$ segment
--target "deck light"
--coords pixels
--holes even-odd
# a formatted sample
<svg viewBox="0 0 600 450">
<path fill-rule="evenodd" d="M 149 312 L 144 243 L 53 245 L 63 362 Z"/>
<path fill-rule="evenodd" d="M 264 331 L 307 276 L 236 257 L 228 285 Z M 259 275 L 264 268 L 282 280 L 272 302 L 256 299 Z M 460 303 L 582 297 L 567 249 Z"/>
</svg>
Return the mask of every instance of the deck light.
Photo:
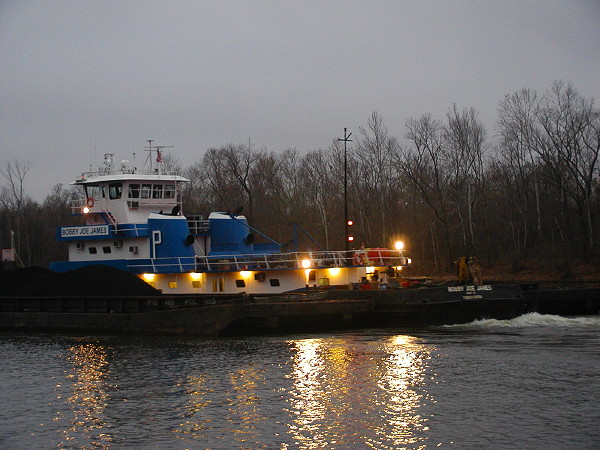
<svg viewBox="0 0 600 450">
<path fill-rule="evenodd" d="M 404 242 L 402 241 L 396 241 L 394 245 L 396 250 L 403 250 L 404 248 Z"/>
<path fill-rule="evenodd" d="M 252 273 L 253 272 L 249 271 L 243 270 L 244 271 L 240 271 L 240 273 L 241 277 L 245 279 L 250 277 Z"/>
<path fill-rule="evenodd" d="M 190 274 L 190 278 L 193 280 L 200 280 L 201 276 L 201 274 L 196 272 L 191 272 Z"/>
<path fill-rule="evenodd" d="M 145 281 L 148 282 L 153 282 L 155 279 L 155 274 L 153 273 L 144 273 L 142 276 Z"/>
<path fill-rule="evenodd" d="M 305 269 L 307 269 L 311 267 L 311 261 L 308 259 L 303 259 L 301 262 L 302 267 Z"/>
<path fill-rule="evenodd" d="M 88 214 L 90 210 L 91 209 L 87 206 L 84 206 L 83 208 L 83 212 L 84 214 Z"/>
</svg>

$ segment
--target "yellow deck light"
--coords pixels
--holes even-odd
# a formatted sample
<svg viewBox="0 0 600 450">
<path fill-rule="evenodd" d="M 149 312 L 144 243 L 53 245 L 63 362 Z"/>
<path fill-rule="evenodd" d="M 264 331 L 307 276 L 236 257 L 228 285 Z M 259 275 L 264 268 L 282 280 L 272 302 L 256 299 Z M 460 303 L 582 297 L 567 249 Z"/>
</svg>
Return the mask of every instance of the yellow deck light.
<svg viewBox="0 0 600 450">
<path fill-rule="evenodd" d="M 153 282 L 155 279 L 155 274 L 153 273 L 144 273 L 142 276 L 145 281 L 148 282 Z"/>
</svg>

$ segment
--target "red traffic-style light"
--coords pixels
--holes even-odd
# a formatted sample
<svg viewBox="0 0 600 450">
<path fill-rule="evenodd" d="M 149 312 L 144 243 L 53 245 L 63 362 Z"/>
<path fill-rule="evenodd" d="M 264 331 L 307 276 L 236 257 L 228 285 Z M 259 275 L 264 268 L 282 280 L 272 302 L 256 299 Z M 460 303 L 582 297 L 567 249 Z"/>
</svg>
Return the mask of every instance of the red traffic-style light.
<svg viewBox="0 0 600 450">
<path fill-rule="evenodd" d="M 352 241 L 354 241 L 354 237 L 353 236 L 349 236 L 348 235 L 347 240 L 351 242 Z"/>
</svg>

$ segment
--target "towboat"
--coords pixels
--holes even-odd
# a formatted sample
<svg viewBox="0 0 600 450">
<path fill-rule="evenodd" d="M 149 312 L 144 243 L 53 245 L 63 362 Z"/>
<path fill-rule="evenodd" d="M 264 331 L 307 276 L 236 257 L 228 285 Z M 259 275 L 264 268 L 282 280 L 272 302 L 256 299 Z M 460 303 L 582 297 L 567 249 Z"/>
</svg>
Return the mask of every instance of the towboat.
<svg viewBox="0 0 600 450">
<path fill-rule="evenodd" d="M 340 327 L 373 326 L 416 327 L 468 322 L 483 318 L 509 319 L 529 312 L 567 315 L 598 314 L 600 307 L 600 288 L 538 290 L 536 285 L 434 284 L 402 276 L 402 269 L 412 264 L 401 249 L 374 248 L 345 251 L 297 251 L 297 245 L 289 250 L 251 226 L 241 212 L 212 212 L 207 217 L 184 214 L 182 197 L 188 180 L 167 167 L 163 160 L 162 148 L 148 141 L 146 162 L 138 169 L 135 158 L 115 163 L 114 154 L 107 154 L 97 171 L 84 172 L 72 184 L 80 188 L 80 195 L 72 204 L 72 214 L 78 218 L 78 225 L 57 228 L 57 239 L 68 246 L 68 261 L 50 263 L 50 270 L 67 273 L 65 278 L 92 276 L 89 293 L 85 291 L 87 283 L 67 294 L 0 296 L 0 329 L 23 329 L 123 333 L 154 333 L 207 335 L 324 330 Z M 121 286 L 136 285 L 135 294 L 125 292 L 117 295 L 94 292 L 94 285 L 100 278 Z M 18 280 L 28 279 L 28 273 L 13 277 Z"/>
<path fill-rule="evenodd" d="M 49 269 L 62 272 L 98 264 L 111 266 L 134 274 L 165 294 L 229 295 L 234 294 L 269 295 L 320 290 L 377 289 L 393 285 L 399 279 L 395 276 L 412 261 L 399 249 L 373 248 L 348 251 L 282 251 L 282 245 L 252 227 L 240 212 L 211 212 L 207 217 L 183 214 L 182 191 L 189 180 L 169 169 L 163 161 L 162 147 L 148 141 L 147 156 L 141 170 L 137 168 L 134 155 L 133 161 L 123 160 L 116 164 L 114 154 L 105 154 L 103 164 L 95 171 L 84 172 L 70 184 L 81 187 L 81 197 L 72 201 L 72 215 L 83 216 L 83 225 L 66 226 L 57 228 L 56 239 L 68 245 L 68 261 L 52 262 Z"/>
</svg>

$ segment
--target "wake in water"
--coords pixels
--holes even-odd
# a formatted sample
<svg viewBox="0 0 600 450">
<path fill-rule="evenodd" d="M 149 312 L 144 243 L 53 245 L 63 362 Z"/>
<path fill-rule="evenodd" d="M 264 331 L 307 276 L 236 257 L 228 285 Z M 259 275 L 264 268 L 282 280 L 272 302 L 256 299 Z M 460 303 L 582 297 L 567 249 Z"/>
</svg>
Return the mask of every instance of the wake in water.
<svg viewBox="0 0 600 450">
<path fill-rule="evenodd" d="M 522 315 L 513 319 L 506 320 L 486 319 L 476 320 L 470 323 L 464 324 L 445 325 L 441 328 L 455 328 L 459 327 L 480 328 L 494 328 L 503 327 L 507 328 L 538 327 L 600 327 L 600 315 L 573 317 L 566 317 L 555 315 L 545 315 L 535 312 Z"/>
</svg>

